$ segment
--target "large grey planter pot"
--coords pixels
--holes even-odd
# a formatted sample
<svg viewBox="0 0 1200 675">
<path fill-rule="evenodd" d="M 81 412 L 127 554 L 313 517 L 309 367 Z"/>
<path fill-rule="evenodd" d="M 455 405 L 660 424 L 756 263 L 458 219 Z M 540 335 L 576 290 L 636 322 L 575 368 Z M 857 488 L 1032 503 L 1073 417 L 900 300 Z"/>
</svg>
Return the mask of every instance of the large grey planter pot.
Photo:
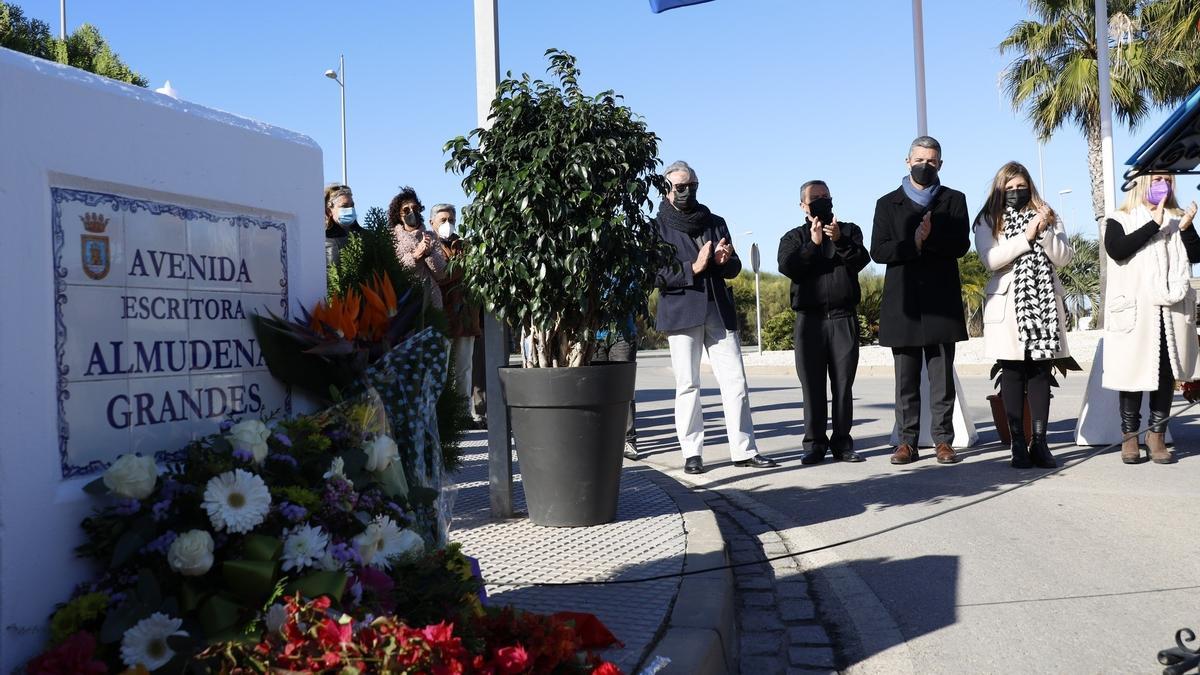
<svg viewBox="0 0 1200 675">
<path fill-rule="evenodd" d="M 530 368 L 508 367 L 499 369 L 502 394 L 510 412 L 511 429 L 518 458 L 530 519 L 537 525 L 559 527 L 588 526 L 609 523 L 615 518 L 623 458 L 622 451 L 629 404 L 634 395 L 636 362 L 608 362 L 590 366 L 570 368 Z"/>
</svg>

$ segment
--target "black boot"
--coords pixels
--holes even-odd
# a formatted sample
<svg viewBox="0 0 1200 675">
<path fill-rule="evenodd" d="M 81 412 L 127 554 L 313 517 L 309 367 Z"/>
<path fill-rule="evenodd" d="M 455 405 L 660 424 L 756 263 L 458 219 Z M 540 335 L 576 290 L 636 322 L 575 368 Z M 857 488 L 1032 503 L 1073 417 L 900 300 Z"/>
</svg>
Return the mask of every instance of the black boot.
<svg viewBox="0 0 1200 675">
<path fill-rule="evenodd" d="M 1012 456 L 1011 463 L 1011 467 L 1019 469 L 1027 469 L 1033 466 L 1024 434 L 1023 421 L 1020 419 L 1015 419 L 1010 418 L 1008 424 L 1011 438 L 1010 447 Z"/>
<path fill-rule="evenodd" d="M 1032 423 L 1032 441 L 1030 445 L 1030 454 L 1034 465 L 1039 468 L 1056 468 L 1058 464 L 1049 450 L 1046 439 L 1046 421 L 1035 419 Z"/>
<path fill-rule="evenodd" d="M 1121 428 L 1123 436 L 1121 451 L 1122 462 L 1128 464 L 1137 464 L 1145 461 L 1138 442 L 1138 431 L 1141 417 L 1140 413 L 1142 392 L 1119 392 L 1119 399 L 1121 422 Z"/>
</svg>

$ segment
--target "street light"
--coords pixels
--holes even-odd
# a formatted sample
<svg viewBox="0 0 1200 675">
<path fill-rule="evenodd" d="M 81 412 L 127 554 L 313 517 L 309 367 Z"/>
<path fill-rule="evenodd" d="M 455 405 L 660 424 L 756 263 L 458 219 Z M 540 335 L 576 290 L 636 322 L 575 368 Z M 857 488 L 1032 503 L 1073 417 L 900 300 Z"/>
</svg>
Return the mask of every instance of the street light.
<svg viewBox="0 0 1200 675">
<path fill-rule="evenodd" d="M 759 276 L 760 256 L 758 247 L 756 243 L 752 243 L 751 250 L 751 264 L 755 279 L 755 290 L 756 320 L 757 342 L 758 353 L 762 353 L 763 349 L 762 340 L 762 332 L 761 309 Z M 753 231 L 746 231 L 741 234 L 748 237 L 753 235 Z"/>
<path fill-rule="evenodd" d="M 1058 191 L 1060 198 L 1060 210 L 1059 217 L 1063 220 L 1064 226 L 1064 233 L 1069 234 L 1065 217 L 1065 195 L 1072 193 L 1072 189 L 1066 188 Z"/>
<path fill-rule="evenodd" d="M 344 61 L 344 55 L 339 55 L 339 71 L 335 71 L 331 69 L 325 71 L 324 75 L 333 80 L 339 85 L 341 96 L 341 122 L 342 144 L 342 185 L 348 185 L 347 170 L 346 129 L 346 113 L 345 90 Z"/>
</svg>

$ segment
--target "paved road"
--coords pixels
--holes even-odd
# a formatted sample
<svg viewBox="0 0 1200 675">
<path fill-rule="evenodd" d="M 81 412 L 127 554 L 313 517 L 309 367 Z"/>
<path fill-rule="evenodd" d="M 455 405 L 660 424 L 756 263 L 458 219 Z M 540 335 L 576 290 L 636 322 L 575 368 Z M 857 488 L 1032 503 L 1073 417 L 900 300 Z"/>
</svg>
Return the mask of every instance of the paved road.
<svg viewBox="0 0 1200 675">
<path fill-rule="evenodd" d="M 760 450 L 783 464 L 776 470 L 736 469 L 729 464 L 715 380 L 706 372 L 702 395 L 709 438 L 704 455 L 708 472 L 687 480 L 758 504 L 793 552 L 865 535 L 921 518 L 931 519 L 800 559 L 816 585 L 821 614 L 832 624 L 841 655 L 854 673 L 1161 673 L 1154 657 L 1182 626 L 1200 627 L 1200 539 L 1196 537 L 1200 502 L 1200 428 L 1194 410 L 1173 425 L 1179 464 L 1123 466 L 1114 451 L 1084 460 L 1094 449 L 1073 446 L 1073 429 L 1087 377 L 1073 373 L 1054 394 L 1049 437 L 1057 458 L 1073 465 L 1056 475 L 945 515 L 936 514 L 1009 489 L 1046 472 L 1012 470 L 996 437 L 984 397 L 994 389 L 986 378 L 968 377 L 963 384 L 981 435 L 960 465 L 939 466 L 926 456 L 914 466 L 894 467 L 889 464 L 893 382 L 890 378 L 860 379 L 856 386 L 856 446 L 869 460 L 862 464 L 799 465 L 803 425 L 799 386 L 791 373 L 755 369 L 748 375 Z M 640 354 L 638 380 L 639 428 L 647 461 L 684 479 L 673 431 L 673 381 L 665 353 Z"/>
</svg>

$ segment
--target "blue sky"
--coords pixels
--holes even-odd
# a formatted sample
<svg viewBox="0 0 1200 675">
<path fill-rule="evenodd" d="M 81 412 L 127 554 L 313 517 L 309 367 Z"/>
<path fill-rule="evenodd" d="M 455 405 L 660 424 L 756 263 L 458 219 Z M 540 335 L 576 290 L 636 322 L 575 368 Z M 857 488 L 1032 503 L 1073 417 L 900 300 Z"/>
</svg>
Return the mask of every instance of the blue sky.
<svg viewBox="0 0 1200 675">
<path fill-rule="evenodd" d="M 661 138 L 662 160 L 686 159 L 700 173 L 700 199 L 728 220 L 743 255 L 753 240 L 762 248 L 763 270 L 774 272 L 778 238 L 801 221 L 798 186 L 812 177 L 828 180 L 840 220 L 860 223 L 868 235 L 875 199 L 896 187 L 905 172 L 903 157 L 916 131 L 910 5 L 909 1 L 809 2 L 798 0 L 723 0 L 655 15 L 646 0 L 500 0 L 500 71 L 545 73 L 544 49 L 563 48 L 578 57 L 585 91 L 615 89 Z M 457 177 L 444 171 L 443 143 L 476 127 L 472 2 L 468 0 L 369 2 L 254 1 L 138 2 L 131 0 L 68 0 L 68 29 L 87 21 L 98 26 L 123 58 L 158 88 L 169 78 L 182 98 L 308 134 L 324 148 L 326 180 L 341 179 L 338 86 L 321 75 L 345 53 L 347 70 L 349 178 L 360 207 L 385 206 L 399 185 L 412 185 L 425 203 L 466 201 Z M 1009 60 L 995 48 L 1010 27 L 1027 15 L 1023 1 L 974 2 L 924 0 L 929 130 L 944 146 L 943 183 L 963 191 L 974 214 L 996 169 L 1011 158 L 1026 163 L 1037 181 L 1037 145 L 1027 123 L 1000 98 L 997 76 Z M 1065 127 L 1044 148 L 1045 183 L 1039 186 L 1066 215 L 1069 231 L 1092 231 L 1085 144 L 1080 131 Z M 1114 140 L 1117 169 L 1170 112 L 1158 110 L 1133 134 L 1118 125 Z M 57 0 L 16 0 L 29 14 L 58 27 Z M 1073 189 L 1060 203 L 1058 190 Z"/>
</svg>

